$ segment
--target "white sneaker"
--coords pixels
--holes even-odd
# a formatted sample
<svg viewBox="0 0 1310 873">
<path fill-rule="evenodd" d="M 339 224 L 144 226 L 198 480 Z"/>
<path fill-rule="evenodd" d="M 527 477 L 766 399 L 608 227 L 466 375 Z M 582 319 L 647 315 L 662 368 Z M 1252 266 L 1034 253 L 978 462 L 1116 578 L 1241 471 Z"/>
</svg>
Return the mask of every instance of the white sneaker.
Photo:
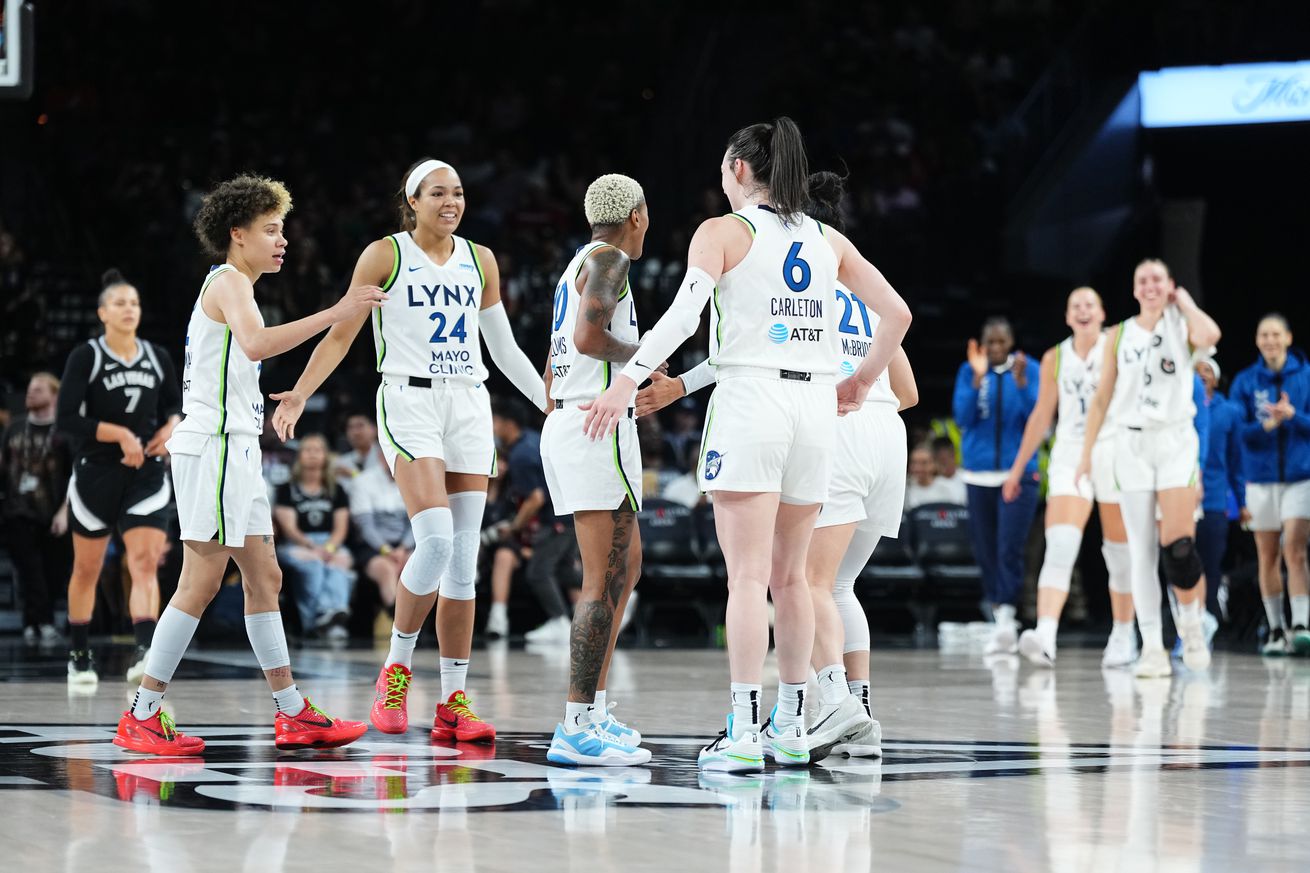
<svg viewBox="0 0 1310 873">
<path fill-rule="evenodd" d="M 530 643 L 543 644 L 567 644 L 570 638 L 571 630 L 571 622 L 567 617 L 561 616 L 547 621 L 537 628 L 526 633 L 525 640 Z"/>
<path fill-rule="evenodd" d="M 837 744 L 848 742 L 866 729 L 869 719 L 862 702 L 856 695 L 848 694 L 837 704 L 821 704 L 811 720 L 811 726 L 806 733 L 810 760 L 818 761 L 829 755 Z"/>
<path fill-rule="evenodd" d="M 1129 666 L 1138 659 L 1138 653 L 1136 637 L 1134 632 L 1121 633 L 1112 631 L 1104 650 L 1101 663 L 1104 668 L 1117 668 Z"/>
<path fill-rule="evenodd" d="M 1039 636 L 1035 630 L 1029 629 L 1022 632 L 1018 640 L 1018 650 L 1028 661 L 1040 667 L 1053 668 L 1055 664 L 1055 651 L 1048 652 L 1043 646 Z"/>
<path fill-rule="evenodd" d="M 1202 621 L 1180 621 L 1177 629 L 1183 644 L 1182 660 L 1188 670 L 1197 671 L 1207 669 L 1211 662 L 1211 656 L 1204 627 Z"/>
<path fill-rule="evenodd" d="M 759 772 L 764 770 L 763 748 L 759 729 L 753 726 L 749 727 L 738 737 L 733 737 L 733 714 L 728 714 L 726 729 L 714 740 L 700 751 L 698 758 L 698 766 L 701 770 L 737 773 Z"/>
<path fill-rule="evenodd" d="M 484 631 L 485 635 L 490 638 L 495 639 L 503 638 L 509 636 L 509 625 L 506 611 L 497 609 L 493 606 L 488 616 L 487 622 Z"/>
<path fill-rule="evenodd" d="M 778 727 L 773 722 L 777 707 L 762 727 L 760 734 L 765 752 L 777 765 L 785 767 L 806 767 L 811 762 L 810 745 L 807 739 L 803 722 L 786 727 Z"/>
<path fill-rule="evenodd" d="M 147 657 L 149 651 L 148 647 L 137 646 L 136 653 L 133 663 L 127 669 L 125 677 L 127 682 L 131 684 L 138 684 L 145 674 Z"/>
<path fill-rule="evenodd" d="M 350 633 L 348 629 L 340 624 L 332 624 L 326 629 L 325 634 L 326 639 L 331 643 L 342 643 L 347 642 L 350 638 Z"/>
<path fill-rule="evenodd" d="M 70 652 L 67 669 L 68 684 L 70 688 L 91 689 L 98 685 L 98 675 L 88 653 L 85 669 L 79 669 L 77 662 L 77 653 Z"/>
<path fill-rule="evenodd" d="M 1138 678 L 1169 678 L 1172 674 L 1172 665 L 1168 654 L 1163 647 L 1144 649 L 1137 661 L 1134 670 L 1134 675 Z"/>
<path fill-rule="evenodd" d="M 1002 654 L 1015 654 L 1018 650 L 1017 640 L 1018 632 L 1018 622 L 1004 621 L 997 621 L 983 653 L 987 655 Z"/>
<path fill-rule="evenodd" d="M 42 624 L 39 628 L 39 641 L 42 646 L 51 646 L 59 644 L 62 640 L 62 637 L 56 628 L 50 624 Z"/>
<path fill-rule="evenodd" d="M 605 712 L 597 719 L 593 718 L 593 724 L 605 739 L 618 744 L 632 748 L 639 747 L 642 738 L 639 731 L 626 725 L 619 721 L 613 716 L 611 710 L 617 705 L 611 702 L 606 705 Z"/>
<path fill-rule="evenodd" d="M 1284 629 L 1280 627 L 1271 631 L 1260 651 L 1263 656 L 1285 656 L 1290 654 L 1292 650 Z"/>
<path fill-rule="evenodd" d="M 1213 640 L 1219 628 L 1219 619 L 1205 609 L 1202 616 L 1203 627 L 1205 632 L 1205 641 L 1208 648 L 1213 652 Z"/>
<path fill-rule="evenodd" d="M 598 731 L 593 724 L 576 733 L 568 733 L 562 724 L 556 727 L 546 758 L 553 763 L 583 766 L 600 766 L 623 767 L 647 764 L 652 755 L 648 749 L 625 746 L 612 742 Z"/>
<path fill-rule="evenodd" d="M 842 742 L 833 747 L 831 755 L 854 757 L 882 757 L 882 748 L 881 744 L 882 734 L 880 723 L 876 719 L 868 718 L 864 728 L 848 741 Z"/>
</svg>

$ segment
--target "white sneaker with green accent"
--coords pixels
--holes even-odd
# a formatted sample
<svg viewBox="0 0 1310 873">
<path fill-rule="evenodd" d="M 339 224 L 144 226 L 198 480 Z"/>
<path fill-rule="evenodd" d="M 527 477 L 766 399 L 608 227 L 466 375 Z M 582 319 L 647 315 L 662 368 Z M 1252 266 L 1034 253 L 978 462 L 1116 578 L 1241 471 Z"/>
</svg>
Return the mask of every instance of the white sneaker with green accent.
<svg viewBox="0 0 1310 873">
<path fill-rule="evenodd" d="M 698 758 L 698 765 L 701 770 L 737 773 L 759 772 L 764 769 L 763 747 L 759 728 L 753 725 L 747 726 L 740 736 L 734 736 L 734 720 L 731 714 L 727 718 L 726 729 L 709 744 L 700 751 Z"/>
<path fill-rule="evenodd" d="M 762 727 L 761 734 L 765 751 L 780 767 L 807 767 L 811 761 L 810 741 L 807 737 L 803 721 L 787 727 L 778 727 L 775 722 L 776 706 Z"/>
<path fill-rule="evenodd" d="M 1172 665 L 1168 654 L 1162 646 L 1157 648 L 1143 649 L 1134 668 L 1134 675 L 1138 678 L 1169 678 L 1172 674 Z"/>
<path fill-rule="evenodd" d="M 846 741 L 838 743 L 832 750 L 833 755 L 853 757 L 868 757 L 881 758 L 883 753 L 881 744 L 882 734 L 880 723 L 876 719 L 869 718 L 865 726 L 858 734 Z"/>
</svg>

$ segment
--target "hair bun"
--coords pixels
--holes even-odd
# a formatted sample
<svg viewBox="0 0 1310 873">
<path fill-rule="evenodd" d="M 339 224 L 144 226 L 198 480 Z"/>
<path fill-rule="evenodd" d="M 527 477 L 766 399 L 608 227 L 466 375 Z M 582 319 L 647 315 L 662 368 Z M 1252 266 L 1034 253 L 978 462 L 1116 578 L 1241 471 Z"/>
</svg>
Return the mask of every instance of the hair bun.
<svg viewBox="0 0 1310 873">
<path fill-rule="evenodd" d="M 113 286 L 121 284 L 129 284 L 119 269 L 115 268 L 110 268 L 103 273 L 101 279 L 102 289 L 106 289 Z"/>
</svg>

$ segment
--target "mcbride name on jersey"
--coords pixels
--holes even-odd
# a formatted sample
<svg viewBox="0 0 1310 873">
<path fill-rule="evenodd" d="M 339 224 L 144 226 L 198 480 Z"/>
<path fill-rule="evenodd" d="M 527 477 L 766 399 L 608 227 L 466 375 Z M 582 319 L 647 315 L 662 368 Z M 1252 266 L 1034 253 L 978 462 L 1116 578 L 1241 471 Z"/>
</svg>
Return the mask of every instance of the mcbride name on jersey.
<svg viewBox="0 0 1310 873">
<path fill-rule="evenodd" d="M 573 341 L 581 300 L 576 281 L 588 257 L 608 243 L 592 243 L 580 248 L 568 265 L 557 286 L 554 299 L 551 341 L 551 357 L 552 379 L 550 395 L 553 400 L 593 399 L 610 386 L 613 373 L 613 364 L 578 353 Z M 618 340 L 636 344 L 639 338 L 639 331 L 630 281 L 626 283 L 617 301 L 613 315 L 607 328 Z"/>
<path fill-rule="evenodd" d="M 146 444 L 169 417 L 180 412 L 181 396 L 172 361 L 165 351 L 144 340 L 137 339 L 138 351 L 136 358 L 130 361 L 117 357 L 101 337 L 77 346 L 69 356 L 59 396 L 60 429 L 72 435 L 77 442 L 76 452 L 79 457 L 111 462 L 121 461 L 122 453 L 117 443 L 102 443 L 95 439 L 96 426 L 102 421 L 126 427 Z"/>
<path fill-rule="evenodd" d="M 873 312 L 846 287 L 838 283 L 835 297 L 838 308 L 838 334 L 840 338 L 841 356 L 838 376 L 843 378 L 852 376 L 867 357 L 872 344 L 872 338 L 881 318 Z M 899 408 L 899 401 L 891 390 L 889 379 L 886 370 L 878 376 L 866 397 L 865 404 L 873 402 L 890 403 Z"/>
<path fill-rule="evenodd" d="M 454 248 L 446 263 L 438 265 L 415 242 L 408 231 L 387 237 L 394 249 L 393 273 L 384 287 L 391 297 L 382 307 L 374 310 L 373 323 L 378 372 L 400 378 L 427 377 L 454 378 L 472 385 L 484 382 L 488 373 L 482 361 L 478 332 L 478 319 L 485 279 L 476 249 L 470 241 L 453 235 Z"/>
</svg>

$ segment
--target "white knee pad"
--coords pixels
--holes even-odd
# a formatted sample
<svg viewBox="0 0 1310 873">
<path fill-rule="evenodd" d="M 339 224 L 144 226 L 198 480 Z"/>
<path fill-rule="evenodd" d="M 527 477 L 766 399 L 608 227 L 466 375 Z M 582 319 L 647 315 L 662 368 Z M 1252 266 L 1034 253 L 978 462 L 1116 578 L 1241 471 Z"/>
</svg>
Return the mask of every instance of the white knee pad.
<svg viewBox="0 0 1310 873">
<path fill-rule="evenodd" d="M 1108 575 L 1108 587 L 1110 591 L 1119 594 L 1132 595 L 1131 576 L 1131 559 L 1127 543 L 1123 542 L 1104 541 L 1102 548 L 1102 552 Z"/>
<path fill-rule="evenodd" d="M 436 592 L 440 586 L 442 577 L 449 565 L 453 550 L 452 518 L 450 509 L 442 506 L 421 511 L 410 519 L 416 546 L 401 573 L 401 582 L 407 590 L 420 597 Z"/>
<path fill-rule="evenodd" d="M 441 595 L 452 600 L 475 600 L 477 561 L 481 527 L 486 501 L 486 493 L 478 491 L 452 493 L 449 498 L 454 533 L 453 538 L 453 552 L 440 588 Z"/>
<path fill-rule="evenodd" d="M 844 579 L 838 578 L 835 583 L 833 594 L 834 603 L 841 618 L 844 630 L 844 642 L 843 653 L 866 651 L 870 650 L 870 634 L 867 617 L 862 606 L 854 594 L 854 578 Z"/>
<path fill-rule="evenodd" d="M 1068 593 L 1070 586 L 1071 576 L 1077 560 L 1083 532 L 1076 526 L 1067 524 L 1058 524 L 1048 527 L 1045 532 L 1046 546 L 1045 556 L 1038 580 L 1038 587 L 1055 589 Z"/>
</svg>

